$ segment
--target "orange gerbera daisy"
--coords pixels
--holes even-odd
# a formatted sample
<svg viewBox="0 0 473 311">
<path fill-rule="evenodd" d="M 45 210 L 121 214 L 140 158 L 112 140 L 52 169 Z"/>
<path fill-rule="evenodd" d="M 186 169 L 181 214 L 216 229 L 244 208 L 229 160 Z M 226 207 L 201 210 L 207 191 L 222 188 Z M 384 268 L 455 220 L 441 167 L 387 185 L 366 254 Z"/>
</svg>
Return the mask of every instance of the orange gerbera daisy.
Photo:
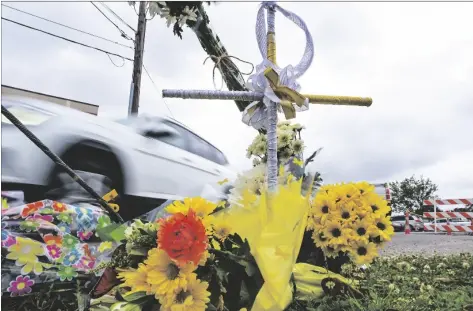
<svg viewBox="0 0 473 311">
<path fill-rule="evenodd" d="M 160 228 L 158 234 L 158 242 L 159 248 L 163 249 L 171 258 L 177 261 L 180 266 L 191 262 L 197 265 L 206 249 L 208 240 L 207 239 L 205 226 L 203 224 L 201 219 L 197 217 L 194 211 L 190 209 L 187 214 L 177 213 L 165 219 L 159 220 Z"/>
</svg>

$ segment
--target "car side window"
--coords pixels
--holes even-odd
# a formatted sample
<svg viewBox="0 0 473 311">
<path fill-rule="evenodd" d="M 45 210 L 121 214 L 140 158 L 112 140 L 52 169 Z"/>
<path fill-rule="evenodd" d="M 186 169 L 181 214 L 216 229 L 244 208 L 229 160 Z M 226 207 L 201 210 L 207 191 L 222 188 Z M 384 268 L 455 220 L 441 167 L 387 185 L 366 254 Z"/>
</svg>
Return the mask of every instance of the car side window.
<svg viewBox="0 0 473 311">
<path fill-rule="evenodd" d="M 215 157 L 212 149 L 213 149 L 209 144 L 196 135 L 188 131 L 190 143 L 190 147 L 193 153 L 213 162 L 217 162 Z"/>
<path fill-rule="evenodd" d="M 144 136 L 149 138 L 158 140 L 165 143 L 184 150 L 186 149 L 186 143 L 185 139 L 179 131 L 178 130 L 179 135 L 156 135 L 153 133 L 145 133 L 145 135 Z"/>
<path fill-rule="evenodd" d="M 168 125 L 172 127 L 182 135 L 185 145 L 184 149 L 192 153 L 202 157 L 210 161 L 223 165 L 228 164 L 227 160 L 223 154 L 217 149 L 195 134 L 188 130 L 172 122 L 165 121 L 166 125 Z"/>
</svg>

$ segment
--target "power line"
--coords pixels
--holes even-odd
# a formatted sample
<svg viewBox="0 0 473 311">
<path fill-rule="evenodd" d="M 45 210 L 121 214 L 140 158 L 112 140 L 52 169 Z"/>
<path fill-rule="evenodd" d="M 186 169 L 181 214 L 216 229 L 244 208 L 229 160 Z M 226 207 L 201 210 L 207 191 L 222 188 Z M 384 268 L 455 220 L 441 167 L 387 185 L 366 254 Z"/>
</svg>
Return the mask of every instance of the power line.
<svg viewBox="0 0 473 311">
<path fill-rule="evenodd" d="M 116 27 L 121 34 L 121 36 L 129 40 L 134 41 L 133 38 L 130 37 L 117 25 L 103 12 L 95 5 L 96 4 L 91 1 L 90 2 L 104 17 Z"/>
<path fill-rule="evenodd" d="M 159 88 L 157 86 L 149 73 L 146 68 L 144 64 L 143 63 L 143 68 L 153 85 L 156 91 L 160 94 Z M 172 118 L 176 119 L 175 118 L 172 112 L 167 104 L 165 99 L 163 97 L 163 100 L 164 104 L 172 117 Z"/>
<path fill-rule="evenodd" d="M 133 59 L 124 56 L 111 52 L 95 47 L 76 41 L 57 35 L 37 28 L 27 25 L 2 17 L 1 19 L 18 25 L 24 27 L 55 37 L 76 44 L 89 48 L 111 55 L 116 56 L 129 61 L 133 62 Z"/>
<path fill-rule="evenodd" d="M 128 27 L 135 33 L 136 33 L 136 30 L 132 27 L 125 21 L 116 13 L 108 6 L 103 2 L 101 2 L 99 3 L 103 6 L 118 19 L 124 24 Z"/>
<path fill-rule="evenodd" d="M 3 6 L 16 11 L 29 15 L 48 22 L 79 32 L 97 38 L 128 48 L 133 49 L 133 47 L 125 45 L 115 41 L 96 35 L 76 28 L 59 23 L 40 16 L 21 10 L 4 4 L 0 4 Z"/>
</svg>

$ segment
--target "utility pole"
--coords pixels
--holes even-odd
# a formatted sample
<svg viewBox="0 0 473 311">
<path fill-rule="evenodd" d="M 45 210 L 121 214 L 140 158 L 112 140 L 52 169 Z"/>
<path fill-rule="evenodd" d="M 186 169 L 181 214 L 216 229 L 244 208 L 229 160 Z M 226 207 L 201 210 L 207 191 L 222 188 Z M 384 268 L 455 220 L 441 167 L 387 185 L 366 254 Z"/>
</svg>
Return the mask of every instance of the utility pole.
<svg viewBox="0 0 473 311">
<path fill-rule="evenodd" d="M 138 22 L 137 29 L 135 37 L 133 70 L 132 81 L 130 89 L 129 115 L 138 113 L 139 106 L 140 92 L 141 80 L 143 61 L 144 45 L 145 41 L 146 25 L 146 2 L 144 1 L 139 2 Z"/>
</svg>

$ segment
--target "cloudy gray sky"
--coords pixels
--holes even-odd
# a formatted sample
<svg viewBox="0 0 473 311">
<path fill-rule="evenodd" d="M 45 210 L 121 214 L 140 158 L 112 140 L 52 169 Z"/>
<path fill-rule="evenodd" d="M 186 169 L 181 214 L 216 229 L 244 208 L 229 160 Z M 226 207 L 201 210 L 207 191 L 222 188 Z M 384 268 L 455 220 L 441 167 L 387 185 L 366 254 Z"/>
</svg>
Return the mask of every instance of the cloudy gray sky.
<svg viewBox="0 0 473 311">
<path fill-rule="evenodd" d="M 308 152 L 324 146 L 316 164 L 328 182 L 359 180 L 378 182 L 397 180 L 414 174 L 427 176 L 439 185 L 441 197 L 473 196 L 473 34 L 472 3 L 285 3 L 281 6 L 300 15 L 306 22 L 315 42 L 316 52 L 313 65 L 299 81 L 304 93 L 364 96 L 373 97 L 373 105 L 369 108 L 314 106 L 308 111 L 298 114 L 297 121 L 307 126 L 304 136 Z M 99 115 L 109 118 L 126 117 L 132 64 L 126 61 L 123 67 L 115 67 L 105 54 L 92 50 L 2 21 L 2 83 L 100 105 Z M 183 41 L 174 36 L 163 20 L 158 17 L 148 22 L 144 61 L 159 90 L 155 89 L 147 76 L 143 75 L 140 112 L 154 114 L 169 114 L 166 103 L 175 118 L 186 124 L 225 152 L 234 167 L 240 170 L 251 167 L 251 162 L 245 158 L 246 149 L 256 132 L 241 122 L 241 115 L 233 102 L 213 101 L 186 101 L 175 99 L 161 99 L 161 88 L 212 89 L 212 64 L 202 65 L 206 55 L 195 36 L 189 29 L 185 29 Z M 231 54 L 256 64 L 261 61 L 255 38 L 254 27 L 258 3 L 220 3 L 207 9 L 213 28 Z M 130 44 L 89 2 L 57 3 L 18 3 L 8 5 L 126 44 Z M 2 16 L 133 58 L 132 50 L 81 34 L 2 7 Z M 277 14 L 278 64 L 297 64 L 305 46 L 303 32 Z M 109 6 L 135 28 L 137 20 L 134 10 L 125 3 L 110 2 Z M 131 31 L 117 21 L 121 28 L 131 35 Z M 117 65 L 123 64 L 120 59 L 112 58 Z M 248 70 L 243 63 L 241 71 Z"/>
</svg>

